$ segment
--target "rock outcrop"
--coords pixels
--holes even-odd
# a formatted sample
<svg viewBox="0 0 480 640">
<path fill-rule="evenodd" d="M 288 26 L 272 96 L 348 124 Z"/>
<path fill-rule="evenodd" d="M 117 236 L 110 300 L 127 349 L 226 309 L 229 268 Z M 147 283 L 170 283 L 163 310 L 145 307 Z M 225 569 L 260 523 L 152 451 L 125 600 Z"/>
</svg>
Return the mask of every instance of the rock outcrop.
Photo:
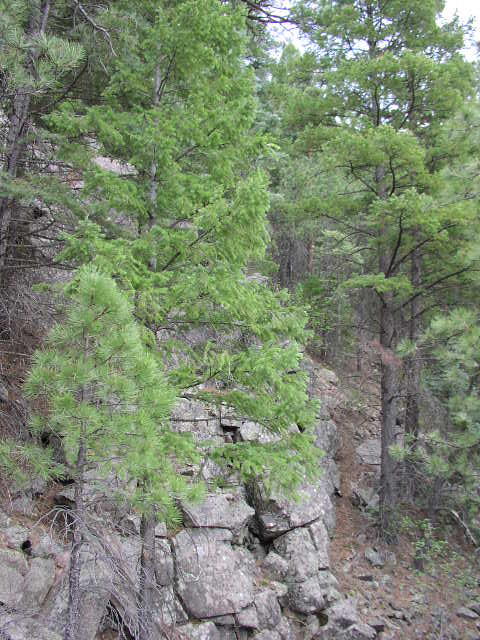
<svg viewBox="0 0 480 640">
<path fill-rule="evenodd" d="M 335 525 L 334 492 L 338 484 L 338 473 L 334 460 L 338 444 L 336 428 L 324 404 L 318 420 L 316 445 L 325 452 L 323 475 L 314 483 L 305 482 L 300 491 L 300 500 L 289 500 L 277 494 L 266 495 L 261 482 L 244 489 L 233 477 L 228 488 L 212 490 L 201 505 L 183 505 L 184 528 L 170 533 L 160 524 L 156 531 L 156 585 L 154 618 L 158 640 L 169 636 L 167 631 L 175 626 L 180 637 L 196 640 L 289 640 L 335 638 L 374 639 L 376 630 L 359 622 L 354 601 L 343 599 L 337 588 L 338 584 L 330 569 L 328 550 Z M 56 536 L 56 527 L 47 528 L 41 523 L 31 528 L 4 514 L 0 516 L 0 638 L 8 640 L 59 640 L 62 634 L 68 597 L 67 584 L 69 547 Z M 84 546 L 85 562 L 81 577 L 82 597 L 81 640 L 101 640 L 109 628 L 113 634 L 123 628 L 127 637 L 134 637 L 138 626 L 136 596 L 141 545 L 138 536 L 138 519 L 108 500 L 109 491 L 92 484 L 87 493 L 92 502 L 103 506 L 92 511 L 98 535 L 92 535 Z M 227 412 L 217 415 L 197 401 L 183 400 L 174 417 L 179 430 L 192 430 L 198 439 L 218 443 L 229 439 L 266 441 L 269 437 L 259 425 Z M 219 477 L 221 472 L 210 460 L 200 470 L 207 482 Z M 57 492 L 56 504 L 68 514 L 70 486 Z M 337 385 L 334 373 L 327 376 L 323 370 L 327 385 Z M 314 364 L 306 364 L 312 376 L 319 375 Z"/>
</svg>

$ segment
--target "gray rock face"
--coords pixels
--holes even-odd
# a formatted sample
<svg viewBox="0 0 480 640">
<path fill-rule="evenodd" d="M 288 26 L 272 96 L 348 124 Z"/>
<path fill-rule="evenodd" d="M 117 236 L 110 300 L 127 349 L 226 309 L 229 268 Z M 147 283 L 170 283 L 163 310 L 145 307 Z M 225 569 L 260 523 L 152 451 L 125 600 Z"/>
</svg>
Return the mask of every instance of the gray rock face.
<svg viewBox="0 0 480 640">
<path fill-rule="evenodd" d="M 259 623 L 257 611 L 256 606 L 251 606 L 244 609 L 236 615 L 236 619 L 237 625 L 241 627 L 253 629 L 259 629 Z"/>
<path fill-rule="evenodd" d="M 190 432 L 194 434 L 194 438 L 199 442 L 203 441 L 210 440 L 219 444 L 223 444 L 223 432 L 220 425 L 219 416 L 199 401 L 186 399 L 180 399 L 172 413 L 172 422 L 175 428 L 179 432 Z"/>
<path fill-rule="evenodd" d="M 255 512 L 239 495 L 235 495 L 231 493 L 215 493 L 207 496 L 203 503 L 195 505 L 183 505 L 184 524 L 190 527 L 211 528 L 224 528 L 232 530 L 235 533 L 239 533 L 249 522 Z"/>
<path fill-rule="evenodd" d="M 291 501 L 274 493 L 267 497 L 259 484 L 254 490 L 252 497 L 257 516 L 258 527 L 260 536 L 265 540 L 271 540 L 291 530 L 313 522 L 320 518 L 325 522 L 328 528 L 333 527 L 335 520 L 334 508 L 330 497 L 331 491 L 327 478 L 323 476 L 313 484 L 305 484 L 298 490 L 299 498 L 298 502 Z"/>
<path fill-rule="evenodd" d="M 316 438 L 315 445 L 324 451 L 327 458 L 328 457 L 334 459 L 337 453 L 339 445 L 339 440 L 337 428 L 334 422 L 330 419 L 322 416 L 318 421 L 315 430 L 315 434 Z"/>
<path fill-rule="evenodd" d="M 276 631 L 279 633 L 281 640 L 296 640 L 296 635 L 289 621 L 283 616 L 281 620 L 277 626 Z"/>
<path fill-rule="evenodd" d="M 174 591 L 173 586 L 160 588 L 154 595 L 154 621 L 159 629 L 169 626 L 173 626 L 177 624 L 183 624 L 188 622 L 188 616 L 181 604 Z"/>
<path fill-rule="evenodd" d="M 318 566 L 320 570 L 329 569 L 329 557 L 328 555 L 330 540 L 326 527 L 322 520 L 318 520 L 307 527 L 314 546 L 317 552 Z"/>
<path fill-rule="evenodd" d="M 287 576 L 288 572 L 289 565 L 288 561 L 283 558 L 278 554 L 273 551 L 270 551 L 263 561 L 262 566 L 268 575 L 274 578 L 281 580 L 285 580 Z"/>
<path fill-rule="evenodd" d="M 20 552 L 8 549 L 0 549 L 0 600 L 7 608 L 15 608 L 21 601 L 26 576 L 28 572 L 28 565 L 23 554 Z"/>
<path fill-rule="evenodd" d="M 176 589 L 189 614 L 196 618 L 209 618 L 239 612 L 253 602 L 253 577 L 243 570 L 242 564 L 230 545 L 219 539 L 214 530 L 189 529 L 181 532 L 174 538 L 174 548 L 176 568 Z"/>
<path fill-rule="evenodd" d="M 178 629 L 181 634 L 183 634 L 183 637 L 192 640 L 220 640 L 220 635 L 218 630 L 214 623 L 209 622 L 198 624 L 193 624 L 191 623 L 183 626 Z"/>
<path fill-rule="evenodd" d="M 359 621 L 357 610 L 357 604 L 356 600 L 350 599 L 346 599 L 339 602 L 329 609 L 329 626 L 334 626 L 340 630 L 346 629 Z"/>
<path fill-rule="evenodd" d="M 287 582 L 303 582 L 317 574 L 319 568 L 318 555 L 309 532 L 307 528 L 297 528 L 274 540 L 274 546 L 277 552 L 288 560 Z"/>
<path fill-rule="evenodd" d="M 36 610 L 41 606 L 54 583 L 55 577 L 55 562 L 50 558 L 35 558 L 31 561 L 29 571 L 25 578 L 25 585 L 21 602 L 20 607 L 25 610 Z"/>
<path fill-rule="evenodd" d="M 289 584 L 288 597 L 289 604 L 292 610 L 305 614 L 316 613 L 321 611 L 325 608 L 326 603 L 318 578 L 314 576 L 303 582 L 299 583 L 293 583 Z"/>
<path fill-rule="evenodd" d="M 164 539 L 156 539 L 155 552 L 156 557 L 155 566 L 156 578 L 158 586 L 167 586 L 173 583 L 174 575 L 174 565 L 173 556 L 168 542 Z"/>
<path fill-rule="evenodd" d="M 381 457 L 381 443 L 379 439 L 373 438 L 367 440 L 357 447 L 356 452 L 360 459 L 363 464 L 370 465 L 380 465 Z"/>
<path fill-rule="evenodd" d="M 12 621 L 0 619 L 0 639 L 4 637 L 8 640 L 62 640 L 61 635 L 39 623 L 29 620 L 14 620 Z M 3 630 L 4 636 L 1 635 Z"/>
<path fill-rule="evenodd" d="M 258 627 L 260 630 L 267 629 L 274 629 L 279 623 L 282 616 L 281 610 L 276 595 L 273 591 L 266 589 L 255 596 L 255 600 L 254 601 L 257 613 Z"/>
<path fill-rule="evenodd" d="M 277 631 L 269 630 L 264 630 L 257 633 L 253 635 L 253 640 L 281 640 L 281 637 Z"/>
<path fill-rule="evenodd" d="M 243 421 L 239 427 L 239 431 L 241 439 L 248 442 L 254 441 L 262 443 L 268 443 L 277 442 L 281 439 L 280 436 L 270 433 L 258 423 L 249 421 Z"/>
<path fill-rule="evenodd" d="M 338 446 L 338 433 L 329 413 L 335 399 L 336 376 L 312 363 L 312 371 L 317 380 L 316 390 L 325 389 L 327 395 L 316 426 L 316 444 L 328 455 L 320 462 L 325 474 L 317 481 L 303 483 L 298 500 L 289 500 L 275 493 L 267 496 L 261 484 L 245 489 L 233 472 L 221 468 L 207 456 L 201 467 L 193 467 L 208 483 L 217 478 L 224 478 L 231 488 L 210 493 L 201 505 L 183 505 L 185 527 L 171 540 L 164 522 L 156 527 L 154 619 L 157 640 L 164 636 L 165 627 L 176 627 L 182 638 L 196 640 L 294 640 L 318 638 L 370 640 L 372 629 L 352 615 L 337 589 L 338 583 L 329 570 L 329 536 L 335 525 L 335 514 L 331 496 L 339 485 L 338 470 L 333 459 Z M 139 583 L 140 534 L 139 517 L 131 513 L 127 504 L 120 505 L 112 499 L 115 489 L 110 479 L 97 483 L 92 476 L 87 488 L 87 498 L 96 501 L 95 518 L 101 524 L 102 545 L 83 548 L 81 623 L 78 640 L 98 640 L 105 629 L 105 613 L 109 601 L 134 636 L 138 625 L 136 599 Z M 68 573 L 69 551 L 38 528 L 35 533 L 5 514 L 0 513 L 0 541 L 15 549 L 0 549 L 0 602 L 7 602 L 23 616 L 24 609 L 36 610 L 41 626 L 26 618 L 13 629 L 12 640 L 61 640 L 68 602 Z M 173 420 L 177 431 L 192 431 L 198 441 L 220 443 L 233 440 L 271 442 L 276 440 L 258 425 L 222 406 L 218 411 L 194 400 L 182 400 L 175 409 Z M 57 495 L 57 503 L 71 505 L 73 487 L 65 487 Z M 318 614 L 327 608 L 330 621 L 326 627 L 320 627 Z M 20 551 L 26 539 L 31 542 L 29 559 Z M 296 616 L 307 625 L 290 620 Z"/>
</svg>

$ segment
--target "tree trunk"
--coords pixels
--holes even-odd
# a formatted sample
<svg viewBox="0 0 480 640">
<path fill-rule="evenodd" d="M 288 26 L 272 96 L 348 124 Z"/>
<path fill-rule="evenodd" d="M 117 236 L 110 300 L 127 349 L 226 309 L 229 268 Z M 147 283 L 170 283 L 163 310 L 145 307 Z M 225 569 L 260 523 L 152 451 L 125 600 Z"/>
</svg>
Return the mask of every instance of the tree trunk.
<svg viewBox="0 0 480 640">
<path fill-rule="evenodd" d="M 395 353 L 396 337 L 393 292 L 386 291 L 381 297 L 380 322 L 381 370 L 381 468 L 380 491 L 380 524 L 382 535 L 391 540 L 395 539 L 393 523 L 393 517 L 397 497 L 396 484 L 396 465 L 390 453 L 390 448 L 395 442 L 395 433 L 398 411 L 398 374 L 397 359 Z M 387 199 L 385 180 L 386 171 L 384 167 L 378 166 L 375 173 L 377 196 L 383 200 Z M 391 251 L 387 244 L 380 249 L 379 262 L 379 271 L 388 277 L 388 271 L 391 260 Z M 387 233 L 385 228 L 380 231 L 381 238 Z"/>
<path fill-rule="evenodd" d="M 419 429 L 419 402 L 421 370 L 421 361 L 418 352 L 414 352 L 408 359 L 406 367 L 406 402 L 405 425 L 405 436 L 410 436 L 412 449 L 415 449 L 418 437 Z M 412 300 L 410 307 L 409 338 L 412 343 L 417 343 L 420 335 L 420 296 Z M 411 269 L 411 279 L 414 290 L 418 290 L 422 281 L 422 259 L 418 249 L 412 254 Z"/>
<path fill-rule="evenodd" d="M 398 377 L 397 364 L 394 349 L 394 319 L 392 298 L 391 294 L 386 294 L 380 313 L 380 320 L 381 330 L 380 334 L 381 354 L 381 469 L 380 492 L 380 524 L 383 535 L 392 541 L 395 537 L 393 529 L 393 514 L 397 498 L 396 483 L 396 464 L 390 453 L 390 448 L 395 442 L 395 432 L 398 409 Z"/>
<path fill-rule="evenodd" d="M 155 527 L 156 523 L 154 514 L 143 514 L 141 519 L 140 532 L 142 546 L 140 564 L 139 588 L 137 609 L 139 629 L 139 640 L 151 640 L 153 636 L 153 599 L 155 588 Z M 156 158 L 156 148 L 154 145 L 150 171 L 150 198 L 151 208 L 148 229 L 152 229 L 157 222 L 156 209 L 156 204 L 158 189 L 158 184 Z M 156 68 L 153 106 L 156 110 L 160 103 L 160 95 L 162 84 L 161 68 L 159 63 Z M 155 271 L 157 266 L 155 256 L 150 261 L 149 266 L 150 270 Z M 158 119 L 155 119 L 155 126 L 158 126 Z"/>
<path fill-rule="evenodd" d="M 69 597 L 67 615 L 67 621 L 64 636 L 64 640 L 75 640 L 76 638 L 79 619 L 80 595 L 80 578 L 82 566 L 82 562 L 81 553 L 84 541 L 83 528 L 85 516 L 84 491 L 84 474 L 86 459 L 86 430 L 85 425 L 82 425 L 82 435 L 77 459 L 76 470 L 75 499 L 75 506 L 73 526 L 73 535 L 69 574 Z"/>
<path fill-rule="evenodd" d="M 154 625 L 152 616 L 154 603 L 155 583 L 155 528 L 156 522 L 153 514 L 145 515 L 144 513 L 141 520 L 140 531 L 142 547 L 141 552 L 138 603 L 139 640 L 152 640 L 153 637 Z"/>
<path fill-rule="evenodd" d="M 12 102 L 12 111 L 9 118 L 5 156 L 3 171 L 11 178 L 16 178 L 20 161 L 24 151 L 25 138 L 28 128 L 28 123 L 32 93 L 32 88 L 28 86 L 22 86 L 17 89 Z M 8 197 L 0 198 L 0 282 L 4 277 L 4 269 L 7 258 L 13 206 L 14 202 Z M 33 39 L 44 34 L 46 29 L 51 6 L 51 0 L 46 0 L 42 2 L 36 1 L 31 12 L 27 36 Z M 30 73 L 33 74 L 35 65 L 38 59 L 39 51 L 33 47 L 29 52 Z"/>
</svg>

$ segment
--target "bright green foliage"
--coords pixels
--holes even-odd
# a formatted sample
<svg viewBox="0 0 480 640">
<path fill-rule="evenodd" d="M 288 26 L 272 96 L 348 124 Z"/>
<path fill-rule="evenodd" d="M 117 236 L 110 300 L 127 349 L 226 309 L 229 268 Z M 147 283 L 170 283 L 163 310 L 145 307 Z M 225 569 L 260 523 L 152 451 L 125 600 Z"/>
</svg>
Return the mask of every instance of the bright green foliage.
<svg viewBox="0 0 480 640">
<path fill-rule="evenodd" d="M 21 488 L 27 486 L 32 477 L 36 477 L 46 480 L 50 479 L 53 473 L 56 477 L 61 477 L 64 471 L 63 466 L 55 462 L 52 450 L 43 448 L 34 443 L 22 444 L 9 439 L 0 440 L 0 475 L 4 477 L 9 478 L 16 488 Z"/>
<path fill-rule="evenodd" d="M 255 112 L 253 76 L 245 61 L 247 39 L 242 11 L 212 0 L 182 0 L 174 3 L 118 2 L 108 19 L 121 20 L 122 30 L 101 104 L 87 108 L 71 100 L 47 120 L 51 130 L 73 139 L 61 149 L 65 159 L 83 165 L 85 182 L 83 197 L 88 217 L 68 239 L 62 259 L 76 265 L 92 261 L 116 279 L 135 299 L 135 316 L 149 328 L 151 344 L 156 343 L 167 366 L 169 382 L 181 393 L 216 406 L 224 404 L 234 408 L 237 414 L 257 421 L 273 432 L 286 435 L 293 422 L 305 430 L 299 438 L 287 440 L 284 446 L 305 453 L 316 409 L 307 401 L 305 376 L 299 370 L 300 354 L 299 343 L 305 341 L 306 310 L 290 305 L 286 293 L 277 293 L 247 274 L 253 264 L 262 264 L 269 239 L 266 214 L 269 204 L 266 176 L 255 167 L 256 159 L 268 143 L 261 135 L 252 134 Z M 235 462 L 248 476 L 267 462 L 267 445 L 259 453 L 253 445 L 243 447 Z M 82 143 L 85 135 L 94 136 L 100 146 L 98 153 L 122 163 L 122 172 L 101 168 Z M 289 457 L 280 455 L 277 448 L 271 448 L 271 467 L 285 468 Z M 313 470 L 310 453 L 305 460 L 309 472 Z M 251 452 L 253 462 L 249 463 L 244 452 Z M 233 453 L 225 452 L 225 457 L 231 461 Z"/>
<path fill-rule="evenodd" d="M 427 460 L 427 469 L 433 477 L 456 486 L 455 501 L 462 504 L 467 516 L 478 514 L 480 505 L 478 493 L 478 481 L 480 473 L 480 405 L 479 388 L 480 326 L 478 312 L 459 308 L 444 317 L 438 317 L 433 320 L 423 339 L 427 343 L 433 343 L 434 361 L 429 370 L 426 382 L 447 411 L 448 419 L 441 429 L 425 433 L 425 449 Z"/>
<path fill-rule="evenodd" d="M 317 216 L 336 220 L 340 231 L 356 238 L 369 272 L 366 278 L 353 278 L 352 286 L 373 288 L 380 295 L 390 291 L 403 305 L 413 294 L 409 273 L 404 273 L 413 252 L 420 247 L 427 260 L 442 253 L 442 261 L 425 285 L 427 291 L 435 281 L 467 266 L 464 258 L 451 251 L 452 235 L 460 240 L 475 218 L 475 211 L 467 204 L 446 207 L 439 192 L 444 183 L 438 172 L 465 152 L 465 147 L 446 147 L 445 124 L 462 106 L 464 99 L 472 94 L 474 84 L 473 67 L 464 61 L 459 52 L 463 42 L 464 29 L 455 21 L 440 27 L 435 19 L 441 6 L 434 2 L 421 3 L 413 2 L 338 2 L 298 2 L 297 13 L 316 47 L 288 68 L 287 73 L 297 84 L 286 98 L 286 124 L 297 133 L 296 149 L 311 154 L 322 152 L 322 164 L 331 166 L 331 173 L 340 172 L 348 182 L 344 189 L 320 193 L 310 206 Z M 441 249 L 447 244 L 450 255 Z"/>
<path fill-rule="evenodd" d="M 46 414 L 36 414 L 31 426 L 38 432 L 54 434 L 60 438 L 65 452 L 67 474 L 79 483 L 87 470 L 93 469 L 101 474 L 115 473 L 126 480 L 137 480 L 137 489 L 132 500 L 143 510 L 150 510 L 153 503 L 162 517 L 169 521 L 179 519 L 174 500 L 179 497 L 189 497 L 192 493 L 190 483 L 179 473 L 181 463 L 198 459 L 191 434 L 177 434 L 171 430 L 168 417 L 174 401 L 174 395 L 153 356 L 147 352 L 133 318 L 132 306 L 110 278 L 91 268 L 83 268 L 71 287 L 72 291 L 65 319 L 52 330 L 43 349 L 35 354 L 34 363 L 25 387 L 28 396 L 44 399 L 47 409 Z M 79 451 L 82 446 L 86 449 L 84 468 L 78 468 Z"/>
<path fill-rule="evenodd" d="M 32 40 L 29 30 L 36 10 L 39 14 L 38 2 L 27 2 L 23 0 L 1 0 L 0 5 L 0 14 L 2 18 L 0 26 L 0 49 L 2 60 L 2 71 L 8 82 L 8 91 L 10 95 L 19 88 L 26 88 L 37 100 L 48 92 L 61 87 L 69 73 L 80 65 L 85 57 L 85 49 L 79 44 L 62 36 L 44 34 L 36 37 Z M 30 54 L 33 47 L 38 53 L 38 60 L 34 60 L 35 68 L 31 67 L 32 59 Z"/>
</svg>

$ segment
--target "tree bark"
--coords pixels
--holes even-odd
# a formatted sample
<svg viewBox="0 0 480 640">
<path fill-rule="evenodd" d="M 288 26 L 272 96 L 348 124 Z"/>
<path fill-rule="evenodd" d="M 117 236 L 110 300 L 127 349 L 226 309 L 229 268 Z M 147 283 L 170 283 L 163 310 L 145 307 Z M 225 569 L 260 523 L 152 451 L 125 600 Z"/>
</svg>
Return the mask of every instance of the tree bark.
<svg viewBox="0 0 480 640">
<path fill-rule="evenodd" d="M 394 339 L 395 333 L 392 294 L 386 294 L 380 312 L 381 376 L 381 468 L 380 491 L 380 524 L 383 535 L 392 541 L 395 537 L 393 529 L 393 515 L 397 499 L 396 482 L 396 464 L 390 453 L 390 448 L 395 442 L 395 432 L 398 410 L 398 370 L 394 348 Z"/>
<path fill-rule="evenodd" d="M 393 525 L 393 517 L 397 497 L 395 471 L 397 466 L 390 453 L 390 448 L 395 442 L 395 433 L 398 411 L 398 372 L 397 359 L 395 353 L 396 341 L 395 318 L 393 293 L 386 291 L 381 297 L 380 322 L 381 372 L 381 466 L 379 514 L 381 531 L 383 536 L 393 541 L 395 537 Z M 387 199 L 385 180 L 386 171 L 384 167 L 377 167 L 375 171 L 375 177 L 377 196 L 383 200 Z M 380 249 L 379 262 L 379 271 L 387 277 L 391 258 L 391 249 L 386 245 Z M 380 238 L 386 234 L 386 229 L 381 229 Z"/>
<path fill-rule="evenodd" d="M 154 626 L 152 614 L 153 613 L 155 586 L 155 528 L 156 522 L 154 514 L 143 514 L 141 520 L 140 531 L 142 547 L 141 552 L 138 603 L 139 631 L 139 640 L 152 640 L 153 636 Z"/>
<path fill-rule="evenodd" d="M 406 402 L 405 425 L 405 435 L 411 437 L 411 444 L 414 449 L 418 438 L 419 428 L 419 403 L 421 368 L 421 361 L 418 352 L 414 352 L 408 359 L 406 369 Z M 409 338 L 412 343 L 417 343 L 420 335 L 420 298 L 418 297 L 413 299 L 410 305 Z M 411 280 L 414 290 L 418 290 L 422 283 L 422 259 L 419 251 L 415 251 L 412 255 L 411 266 Z"/>
<path fill-rule="evenodd" d="M 32 88 L 28 86 L 22 86 L 17 89 L 12 101 L 12 109 L 9 119 L 7 137 L 7 141 L 3 171 L 12 179 L 17 176 L 18 169 L 24 150 L 26 134 L 28 130 L 28 123 L 32 94 Z M 7 259 L 9 239 L 14 201 L 8 197 L 0 198 L 0 283 L 4 276 L 5 263 Z M 45 0 L 41 2 L 37 0 L 31 12 L 27 36 L 33 40 L 45 33 L 51 6 L 51 0 Z M 34 68 L 39 56 L 38 48 L 32 47 L 29 52 L 30 74 L 33 80 Z"/>
<path fill-rule="evenodd" d="M 80 595 L 81 591 L 80 580 L 82 565 L 81 551 L 84 543 L 83 526 L 85 515 L 84 490 L 84 474 L 86 459 L 86 430 L 85 425 L 82 425 L 82 432 L 80 445 L 76 465 L 75 498 L 75 508 L 73 526 L 73 536 L 69 575 L 69 597 L 67 615 L 67 622 L 64 634 L 64 640 L 75 640 L 77 635 L 77 628 L 79 620 Z"/>
</svg>

